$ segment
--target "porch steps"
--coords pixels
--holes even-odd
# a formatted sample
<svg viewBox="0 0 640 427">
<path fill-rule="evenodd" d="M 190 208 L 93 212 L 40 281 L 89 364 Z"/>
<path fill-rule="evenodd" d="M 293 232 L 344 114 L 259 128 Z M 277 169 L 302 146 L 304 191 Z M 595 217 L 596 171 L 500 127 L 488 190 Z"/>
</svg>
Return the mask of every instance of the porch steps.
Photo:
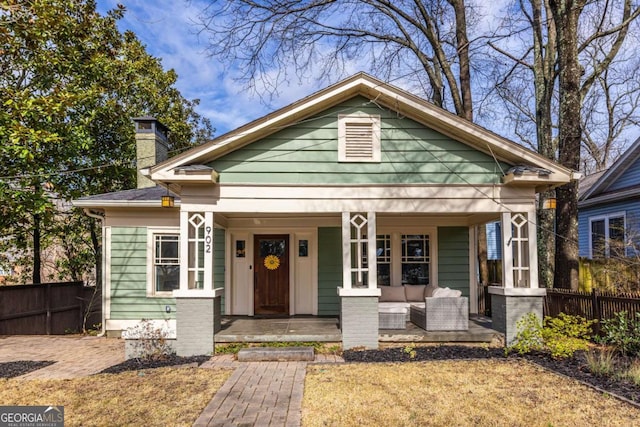
<svg viewBox="0 0 640 427">
<path fill-rule="evenodd" d="M 242 349 L 237 353 L 237 360 L 241 362 L 278 361 L 314 361 L 315 357 L 314 350 L 312 347 L 252 347 L 248 348 Z"/>
</svg>

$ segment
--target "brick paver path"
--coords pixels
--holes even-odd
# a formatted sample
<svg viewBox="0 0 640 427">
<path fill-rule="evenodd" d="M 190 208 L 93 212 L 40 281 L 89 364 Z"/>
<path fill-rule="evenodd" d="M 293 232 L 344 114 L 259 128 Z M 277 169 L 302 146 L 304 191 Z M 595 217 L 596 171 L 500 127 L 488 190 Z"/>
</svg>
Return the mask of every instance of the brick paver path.
<svg viewBox="0 0 640 427">
<path fill-rule="evenodd" d="M 124 361 L 124 343 L 122 339 L 103 338 L 88 336 L 0 336 L 0 363 L 5 362 L 28 360 L 39 361 L 54 361 L 54 364 L 19 377 L 25 379 L 47 379 L 51 378 L 64 379 L 86 376 L 96 373 L 108 367 Z"/>
<path fill-rule="evenodd" d="M 234 362 L 230 356 L 216 356 L 202 367 L 236 367 L 235 371 L 232 375 L 218 391 L 193 426 L 274 426 L 301 426 L 301 409 L 307 362 Z M 339 362 L 343 360 L 337 357 L 318 355 L 315 363 Z"/>
</svg>

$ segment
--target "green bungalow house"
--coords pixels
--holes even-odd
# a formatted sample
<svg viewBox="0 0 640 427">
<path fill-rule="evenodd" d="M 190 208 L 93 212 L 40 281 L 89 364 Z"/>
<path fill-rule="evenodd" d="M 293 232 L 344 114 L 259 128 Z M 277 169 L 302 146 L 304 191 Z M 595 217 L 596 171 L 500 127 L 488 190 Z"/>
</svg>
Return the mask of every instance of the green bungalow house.
<svg viewBox="0 0 640 427">
<path fill-rule="evenodd" d="M 537 192 L 569 182 L 574 174 L 564 167 L 398 88 L 360 73 L 182 154 L 163 160 L 165 128 L 152 118 L 136 119 L 139 155 L 152 160 L 141 168 L 139 189 L 87 197 L 73 202 L 90 214 L 103 218 L 104 260 L 104 328 L 112 335 L 135 325 L 142 319 L 168 320 L 180 355 L 211 353 L 221 315 L 339 316 L 343 348 L 378 346 L 378 301 L 382 286 L 437 284 L 459 290 L 469 299 L 469 312 L 477 313 L 476 226 L 498 220 L 502 223 L 503 284 L 492 288 L 493 326 L 512 339 L 516 320 L 531 310 L 541 315 L 544 289 L 538 289 L 535 201 Z M 168 199 L 170 207 L 161 207 L 161 197 Z"/>
</svg>

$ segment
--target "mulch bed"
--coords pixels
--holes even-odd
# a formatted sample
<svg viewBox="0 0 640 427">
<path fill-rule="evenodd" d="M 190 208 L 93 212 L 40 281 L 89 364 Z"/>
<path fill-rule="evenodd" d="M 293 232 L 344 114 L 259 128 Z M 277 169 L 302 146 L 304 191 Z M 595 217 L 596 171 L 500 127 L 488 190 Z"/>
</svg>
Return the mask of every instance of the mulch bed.
<svg viewBox="0 0 640 427">
<path fill-rule="evenodd" d="M 406 362 L 446 360 L 483 359 L 505 359 L 504 348 L 489 348 L 458 346 L 432 346 L 434 347 L 396 348 L 391 348 L 376 350 L 347 350 L 342 354 L 346 362 Z M 631 401 L 640 404 L 640 387 L 628 381 L 617 380 L 609 377 L 595 375 L 590 372 L 583 352 L 577 352 L 573 357 L 565 359 L 554 359 L 543 353 L 533 353 L 522 356 L 515 354 L 510 355 L 506 358 L 518 358 L 525 359 L 552 371 L 577 380 L 604 391 Z M 412 349 L 415 353 L 411 354 Z"/>
<path fill-rule="evenodd" d="M 107 368 L 100 372 L 101 373 L 115 374 L 128 371 L 137 370 L 150 369 L 170 366 L 185 365 L 196 363 L 198 366 L 207 361 L 212 357 L 206 355 L 187 357 L 181 357 L 172 355 L 159 358 L 133 358 L 119 364 Z"/>
<path fill-rule="evenodd" d="M 16 361 L 12 362 L 8 362 L 0 363 L 0 378 L 11 378 L 23 375 L 28 373 L 45 367 L 55 363 L 54 361 Z"/>
</svg>

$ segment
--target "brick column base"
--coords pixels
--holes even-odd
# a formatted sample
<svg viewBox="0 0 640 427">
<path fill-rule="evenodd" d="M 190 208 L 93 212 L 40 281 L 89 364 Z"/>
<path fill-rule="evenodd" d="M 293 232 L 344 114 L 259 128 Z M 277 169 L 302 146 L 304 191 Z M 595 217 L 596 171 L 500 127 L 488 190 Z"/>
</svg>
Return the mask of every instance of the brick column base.
<svg viewBox="0 0 640 427">
<path fill-rule="evenodd" d="M 495 294 L 491 294 L 491 312 L 493 328 L 504 334 L 507 345 L 511 345 L 515 340 L 517 333 L 517 322 L 529 313 L 534 313 L 541 321 L 543 318 L 543 296 L 516 296 Z"/>
<path fill-rule="evenodd" d="M 180 297 L 176 299 L 176 351 L 178 356 L 186 357 L 198 355 L 207 355 L 214 353 L 214 331 L 215 329 L 216 311 L 219 325 L 220 297 L 214 298 L 196 298 Z M 217 310 L 216 307 L 216 299 L 218 299 Z"/>
<path fill-rule="evenodd" d="M 343 349 L 347 349 L 359 347 L 378 349 L 379 320 L 378 313 L 378 297 L 362 296 L 341 296 L 341 308 L 340 319 L 342 334 L 342 341 Z"/>
</svg>

